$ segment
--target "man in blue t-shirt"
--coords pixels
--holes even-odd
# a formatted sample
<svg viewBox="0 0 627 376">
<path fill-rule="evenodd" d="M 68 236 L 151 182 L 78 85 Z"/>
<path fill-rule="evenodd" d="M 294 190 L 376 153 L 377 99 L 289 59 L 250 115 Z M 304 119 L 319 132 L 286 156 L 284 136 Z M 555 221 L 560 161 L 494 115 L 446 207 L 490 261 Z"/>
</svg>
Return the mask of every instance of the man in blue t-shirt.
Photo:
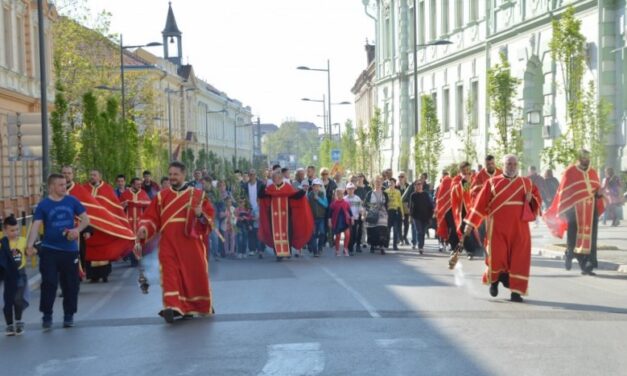
<svg viewBox="0 0 627 376">
<path fill-rule="evenodd" d="M 77 302 L 79 286 L 78 261 L 79 257 L 79 248 L 78 241 L 80 234 L 89 224 L 89 219 L 83 206 L 75 197 L 66 194 L 66 180 L 61 174 L 51 174 L 47 182 L 49 195 L 39 203 L 34 213 L 33 222 L 27 243 L 27 252 L 30 256 L 35 255 L 34 244 L 37 239 L 40 227 L 44 224 L 44 232 L 39 257 L 42 280 L 41 287 L 40 310 L 43 314 L 42 326 L 46 331 L 52 327 L 52 312 L 58 284 L 60 283 L 63 296 L 64 320 L 63 326 L 67 328 L 74 326 L 73 316 L 77 309 Z M 80 219 L 76 225 L 76 218 Z"/>
</svg>

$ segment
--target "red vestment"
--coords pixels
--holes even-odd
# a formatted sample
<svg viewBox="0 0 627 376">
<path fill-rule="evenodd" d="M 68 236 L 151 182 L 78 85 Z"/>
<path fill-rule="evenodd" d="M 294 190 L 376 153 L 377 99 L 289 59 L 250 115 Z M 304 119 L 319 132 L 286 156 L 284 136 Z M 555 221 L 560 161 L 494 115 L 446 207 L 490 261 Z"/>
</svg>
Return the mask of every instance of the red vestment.
<svg viewBox="0 0 627 376">
<path fill-rule="evenodd" d="M 122 223 L 107 210 L 103 207 L 99 201 L 91 195 L 89 191 L 83 186 L 71 182 L 66 192 L 78 199 L 85 208 L 90 221 L 90 226 L 95 230 L 92 236 L 86 240 L 86 261 L 111 261 L 118 260 L 126 252 L 133 247 L 135 239 L 135 235 L 126 223 Z"/>
<path fill-rule="evenodd" d="M 97 199 L 100 204 L 122 223 L 130 227 L 127 216 L 112 186 L 102 181 L 96 187 L 88 183 L 84 185 L 91 193 L 91 195 Z"/>
<path fill-rule="evenodd" d="M 446 240 L 448 239 L 448 227 L 445 218 L 446 214 L 451 208 L 451 191 L 452 179 L 448 176 L 446 176 L 441 179 L 440 184 L 437 191 L 436 200 L 436 205 L 435 209 L 437 225 L 437 234 L 441 239 Z"/>
<path fill-rule="evenodd" d="M 490 284 L 499 280 L 499 275 L 505 273 L 509 274 L 509 286 L 511 291 L 523 295 L 527 294 L 530 267 L 531 263 L 531 238 L 529 226 L 529 222 L 522 220 L 523 205 L 530 205 L 532 211 L 537 217 L 541 207 L 541 197 L 538 189 L 529 178 L 523 177 L 510 178 L 500 175 L 487 181 L 474 202 L 473 206 L 465 221 L 475 228 L 479 227 L 484 219 L 488 219 L 487 223 L 486 246 L 486 261 L 487 269 L 482 277 L 485 284 Z M 532 202 L 527 202 L 525 197 L 527 192 L 532 192 Z"/>
<path fill-rule="evenodd" d="M 473 177 L 470 190 L 471 192 L 471 197 L 473 201 L 475 200 L 482 188 L 485 183 L 491 178 L 497 176 L 502 175 L 502 170 L 497 167 L 491 175 L 486 168 L 482 168 L 478 173 L 476 173 Z"/>
<path fill-rule="evenodd" d="M 267 187 L 259 201 L 260 222 L 259 227 L 259 239 L 268 246 L 274 248 L 277 257 L 287 257 L 291 254 L 290 250 L 292 246 L 297 249 L 301 249 L 311 238 L 313 231 L 313 216 L 308 202 L 305 195 L 298 197 L 300 192 L 288 184 L 283 183 L 278 186 L 274 184 Z"/>
<path fill-rule="evenodd" d="M 122 205 L 126 204 L 125 208 L 129 223 L 133 231 L 136 232 L 138 228 L 139 222 L 145 210 L 150 204 L 151 201 L 147 193 L 141 189 L 137 192 L 135 192 L 131 189 L 127 189 L 121 194 L 120 199 Z"/>
<path fill-rule="evenodd" d="M 451 207 L 453 216 L 458 234 L 461 239 L 462 234 L 461 230 L 461 226 L 465 217 L 470 211 L 472 204 L 472 199 L 470 189 L 470 178 L 464 180 L 464 176 L 460 174 L 453 178 L 451 189 Z"/>
<path fill-rule="evenodd" d="M 565 170 L 560 183 L 558 190 L 550 208 L 543 217 L 552 234 L 557 237 L 562 238 L 564 233 L 568 227 L 566 212 L 573 208 L 575 209 L 577 225 L 577 233 L 576 242 L 574 253 L 581 254 L 590 254 L 592 242 L 592 228 L 594 217 L 595 196 L 601 187 L 599 178 L 597 172 L 593 169 L 589 167 L 587 170 L 583 170 L 576 165 L 572 165 Z M 605 209 L 603 200 L 599 199 L 596 202 L 597 215 L 601 215 Z"/>
<path fill-rule="evenodd" d="M 159 257 L 164 309 L 171 309 L 182 315 L 189 314 L 208 315 L 212 313 L 212 300 L 209 281 L 207 250 L 207 238 L 211 230 L 214 209 L 203 191 L 190 187 L 177 191 L 171 188 L 160 191 L 144 213 L 139 225 L 140 229 L 145 228 L 148 234 L 148 239 L 160 233 L 159 248 Z M 195 214 L 195 208 L 202 202 L 202 215 L 199 219 Z"/>
</svg>

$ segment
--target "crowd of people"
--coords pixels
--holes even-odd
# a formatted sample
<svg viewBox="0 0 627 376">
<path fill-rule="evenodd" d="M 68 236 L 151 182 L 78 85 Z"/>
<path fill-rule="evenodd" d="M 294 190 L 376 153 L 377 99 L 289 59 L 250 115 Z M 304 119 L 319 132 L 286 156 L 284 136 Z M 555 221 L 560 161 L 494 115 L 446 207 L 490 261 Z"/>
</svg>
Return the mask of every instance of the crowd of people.
<svg viewBox="0 0 627 376">
<path fill-rule="evenodd" d="M 599 218 L 613 226 L 619 226 L 624 201 L 622 183 L 611 168 L 606 168 L 603 182 L 590 164 L 589 153 L 583 150 L 576 164 L 566 169 L 560 182 L 548 169 L 542 177 L 532 165 L 526 177 L 519 176 L 518 158 L 512 155 L 504 156 L 501 168 L 490 154 L 475 170 L 468 161 L 442 172 L 437 187 L 431 187 L 426 172 L 410 183 L 405 172 L 395 174 L 388 168 L 370 179 L 360 172 L 345 177 L 338 171 L 310 166 L 292 171 L 277 164 L 260 175 L 253 168 L 246 173 L 237 170 L 227 179 L 218 179 L 205 170 L 196 169 L 188 181 L 186 166 L 179 162 L 170 163 L 167 177 L 155 183 L 149 170 L 140 178 L 117 175 L 114 186 L 105 183 L 97 169 L 90 170 L 87 183 L 76 183 L 72 166 L 63 167 L 60 174 L 51 174 L 48 180 L 48 196 L 37 205 L 28 239 L 19 236 L 17 220 L 12 216 L 3 220 L 4 237 L 0 241 L 0 280 L 4 280 L 6 335 L 23 334 L 22 312 L 28 305 L 28 289 L 24 268 L 27 256 L 38 254 L 42 278 L 40 307 L 43 329 L 52 328 L 52 309 L 59 285 L 63 296 L 63 327 L 73 327 L 81 280 L 108 282 L 112 261 L 127 260 L 135 267 L 143 255 L 158 247 L 162 274 L 163 308 L 159 313 L 169 324 L 177 317 L 188 318 L 194 315 L 209 315 L 215 312 L 209 285 L 208 259 L 259 257 L 272 253 L 278 261 L 308 253 L 316 258 L 328 253 L 337 256 L 352 256 L 366 252 L 383 254 L 404 244 L 422 255 L 425 251 L 425 238 L 433 235 L 437 240 L 437 251 L 465 252 L 470 259 L 485 253 L 486 271 L 482 278 L 492 296 L 497 296 L 499 282 L 511 290 L 511 301 L 522 303 L 529 281 L 531 240 L 529 223 L 537 222 L 541 214 L 552 233 L 560 238 L 567 233 L 565 267 L 568 271 L 576 258 L 584 275 L 594 275 L 593 269 L 597 267 L 596 244 Z"/>
</svg>

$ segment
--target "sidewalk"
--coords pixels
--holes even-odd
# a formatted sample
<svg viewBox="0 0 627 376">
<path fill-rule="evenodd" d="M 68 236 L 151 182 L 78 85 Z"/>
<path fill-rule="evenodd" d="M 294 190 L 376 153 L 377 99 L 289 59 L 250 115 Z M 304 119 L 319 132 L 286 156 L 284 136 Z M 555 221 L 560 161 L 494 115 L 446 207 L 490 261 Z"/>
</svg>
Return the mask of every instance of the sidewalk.
<svg viewBox="0 0 627 376">
<path fill-rule="evenodd" d="M 599 269 L 616 271 L 627 273 L 627 225 L 626 221 L 622 221 L 621 225 L 614 227 L 607 225 L 603 225 L 600 220 L 598 231 L 597 257 L 599 261 Z M 562 239 L 553 237 L 544 223 L 540 222 L 538 226 L 531 224 L 532 244 L 532 254 L 552 258 L 563 259 L 566 246 L 566 236 Z"/>
</svg>

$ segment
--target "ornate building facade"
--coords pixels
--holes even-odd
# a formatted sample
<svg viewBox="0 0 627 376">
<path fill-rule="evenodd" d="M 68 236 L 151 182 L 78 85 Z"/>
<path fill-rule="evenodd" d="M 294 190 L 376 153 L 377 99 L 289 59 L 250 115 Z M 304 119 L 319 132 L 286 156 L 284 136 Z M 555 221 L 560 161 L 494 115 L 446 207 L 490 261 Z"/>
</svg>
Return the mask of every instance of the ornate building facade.
<svg viewBox="0 0 627 376">
<path fill-rule="evenodd" d="M 519 118 L 523 123 L 523 157 L 526 164 L 545 168 L 540 157 L 543 149 L 566 130 L 565 110 L 566 104 L 558 64 L 552 59 L 549 45 L 552 35 L 552 20 L 558 18 L 570 5 L 576 9 L 576 16 L 582 23 L 582 31 L 587 40 L 584 82 L 593 81 L 597 89 L 597 99 L 604 98 L 613 106 L 609 119 L 613 127 L 607 141 L 607 164 L 619 168 L 626 165 L 627 160 L 623 155 L 625 140 L 626 98 L 623 92 L 625 81 L 626 4 L 624 0 L 366 0 L 366 11 L 375 18 L 376 32 L 375 84 L 377 93 L 377 105 L 381 108 L 387 134 L 383 152 L 386 167 L 399 169 L 402 151 L 411 152 L 412 138 L 421 124 L 414 124 L 414 87 L 413 44 L 422 45 L 444 39 L 451 44 L 417 48 L 417 74 L 418 94 L 434 97 L 444 142 L 442 166 L 463 159 L 461 136 L 468 126 L 476 125 L 470 131 L 480 161 L 492 148 L 491 134 L 494 122 L 487 105 L 486 72 L 499 62 L 499 53 L 506 54 L 513 75 L 521 80 L 515 103 L 520 110 Z M 417 28 L 414 42 L 414 16 Z"/>
</svg>

